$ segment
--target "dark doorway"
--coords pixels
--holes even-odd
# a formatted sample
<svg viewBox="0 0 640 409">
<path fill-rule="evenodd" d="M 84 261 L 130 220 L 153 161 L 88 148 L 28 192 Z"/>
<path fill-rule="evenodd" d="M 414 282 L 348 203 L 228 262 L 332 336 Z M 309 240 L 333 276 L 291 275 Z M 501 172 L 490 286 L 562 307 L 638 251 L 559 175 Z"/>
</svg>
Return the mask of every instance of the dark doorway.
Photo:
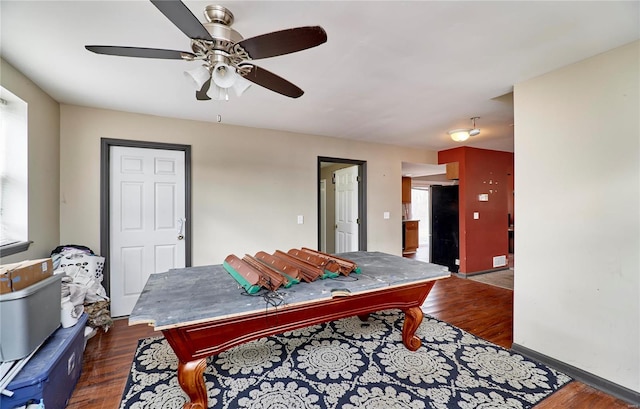
<svg viewBox="0 0 640 409">
<path fill-rule="evenodd" d="M 432 185 L 430 189 L 431 205 L 431 233 L 430 262 L 439 265 L 447 266 L 451 272 L 457 272 L 459 268 L 459 193 L 457 185 L 446 186 L 436 185 Z"/>
</svg>

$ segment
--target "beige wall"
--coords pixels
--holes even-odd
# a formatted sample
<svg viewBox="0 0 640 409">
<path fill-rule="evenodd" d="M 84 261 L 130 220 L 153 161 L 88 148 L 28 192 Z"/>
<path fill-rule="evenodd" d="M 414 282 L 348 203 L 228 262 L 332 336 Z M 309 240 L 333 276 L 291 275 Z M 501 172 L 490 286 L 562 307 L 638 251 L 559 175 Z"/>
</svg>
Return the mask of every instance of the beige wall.
<svg viewBox="0 0 640 409">
<path fill-rule="evenodd" d="M 83 244 L 99 250 L 99 204 L 100 138 L 126 139 L 187 144 L 192 146 L 193 265 L 220 263 L 229 254 L 243 255 L 261 250 L 270 251 L 302 246 L 317 247 L 317 156 L 346 158 L 367 161 L 368 250 L 386 252 L 399 255 L 401 251 L 401 217 L 400 198 L 401 162 L 436 163 L 436 152 L 340 139 L 231 126 L 222 124 L 173 119 L 66 105 L 61 105 L 61 204 L 60 208 L 61 240 L 66 243 Z M 304 215 L 304 224 L 297 225 L 297 215 Z M 392 212 L 389 220 L 382 219 L 385 211 Z"/>
<path fill-rule="evenodd" d="M 5 61 L 0 58 L 0 83 L 8 90 L 23 100 L 28 103 L 28 199 L 29 203 L 28 216 L 28 230 L 29 240 L 33 242 L 27 251 L 2 258 L 1 263 L 17 262 L 22 260 L 48 257 L 53 249 L 59 245 L 59 187 L 60 183 L 59 168 L 60 146 L 60 105 L 31 81 Z"/>
<path fill-rule="evenodd" d="M 519 84 L 515 88 L 515 174 L 517 226 L 515 252 L 517 256 L 514 298 L 514 343 L 541 353 L 635 391 L 640 391 L 640 147 L 639 101 L 640 41 Z"/>
</svg>

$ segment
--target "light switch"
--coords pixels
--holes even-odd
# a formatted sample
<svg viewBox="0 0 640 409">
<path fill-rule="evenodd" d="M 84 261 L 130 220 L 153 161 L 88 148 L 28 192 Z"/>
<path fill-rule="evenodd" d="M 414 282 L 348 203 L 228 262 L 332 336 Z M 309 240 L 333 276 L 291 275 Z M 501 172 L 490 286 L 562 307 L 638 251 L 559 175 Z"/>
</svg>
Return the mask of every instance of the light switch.
<svg viewBox="0 0 640 409">
<path fill-rule="evenodd" d="M 390 217 L 390 212 L 384 212 L 383 214 L 383 218 L 385 219 L 389 219 Z"/>
<path fill-rule="evenodd" d="M 480 219 L 479 218 L 479 212 L 474 212 L 473 214 L 473 218 L 476 220 Z"/>
<path fill-rule="evenodd" d="M 478 196 L 478 200 L 482 202 L 483 201 L 485 202 L 489 200 L 489 195 L 485 193 L 486 194 L 479 194 Z"/>
<path fill-rule="evenodd" d="M 304 216 L 302 215 L 298 215 L 297 218 L 297 223 L 299 224 L 303 224 L 304 222 Z"/>
</svg>

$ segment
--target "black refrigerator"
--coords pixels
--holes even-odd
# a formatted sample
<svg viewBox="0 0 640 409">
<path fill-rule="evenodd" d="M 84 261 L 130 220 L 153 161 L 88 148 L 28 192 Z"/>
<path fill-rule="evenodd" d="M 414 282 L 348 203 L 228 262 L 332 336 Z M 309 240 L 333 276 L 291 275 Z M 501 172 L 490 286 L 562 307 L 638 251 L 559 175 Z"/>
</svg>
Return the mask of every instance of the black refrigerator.
<svg viewBox="0 0 640 409">
<path fill-rule="evenodd" d="M 456 262 L 459 258 L 459 194 L 458 185 L 449 185 L 445 186 L 435 185 L 430 186 L 430 233 L 431 237 L 430 244 L 430 262 L 439 265 L 447 266 L 451 272 L 458 272 L 460 266 Z"/>
</svg>

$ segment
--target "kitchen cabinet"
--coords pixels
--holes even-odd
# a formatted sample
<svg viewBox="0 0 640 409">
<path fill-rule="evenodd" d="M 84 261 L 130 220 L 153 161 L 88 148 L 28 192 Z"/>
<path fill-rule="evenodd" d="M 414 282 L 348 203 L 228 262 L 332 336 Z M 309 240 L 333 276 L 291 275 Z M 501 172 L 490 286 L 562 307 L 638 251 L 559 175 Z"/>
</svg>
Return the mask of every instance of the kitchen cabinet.
<svg viewBox="0 0 640 409">
<path fill-rule="evenodd" d="M 419 220 L 404 220 L 403 223 L 403 254 L 415 253 L 419 245 L 419 237 L 418 233 L 419 225 Z"/>
<path fill-rule="evenodd" d="M 411 203 L 411 178 L 409 177 L 402 177 L 402 203 Z"/>
<path fill-rule="evenodd" d="M 450 180 L 458 180 L 459 178 L 459 162 L 452 162 L 446 164 L 446 178 Z"/>
</svg>

